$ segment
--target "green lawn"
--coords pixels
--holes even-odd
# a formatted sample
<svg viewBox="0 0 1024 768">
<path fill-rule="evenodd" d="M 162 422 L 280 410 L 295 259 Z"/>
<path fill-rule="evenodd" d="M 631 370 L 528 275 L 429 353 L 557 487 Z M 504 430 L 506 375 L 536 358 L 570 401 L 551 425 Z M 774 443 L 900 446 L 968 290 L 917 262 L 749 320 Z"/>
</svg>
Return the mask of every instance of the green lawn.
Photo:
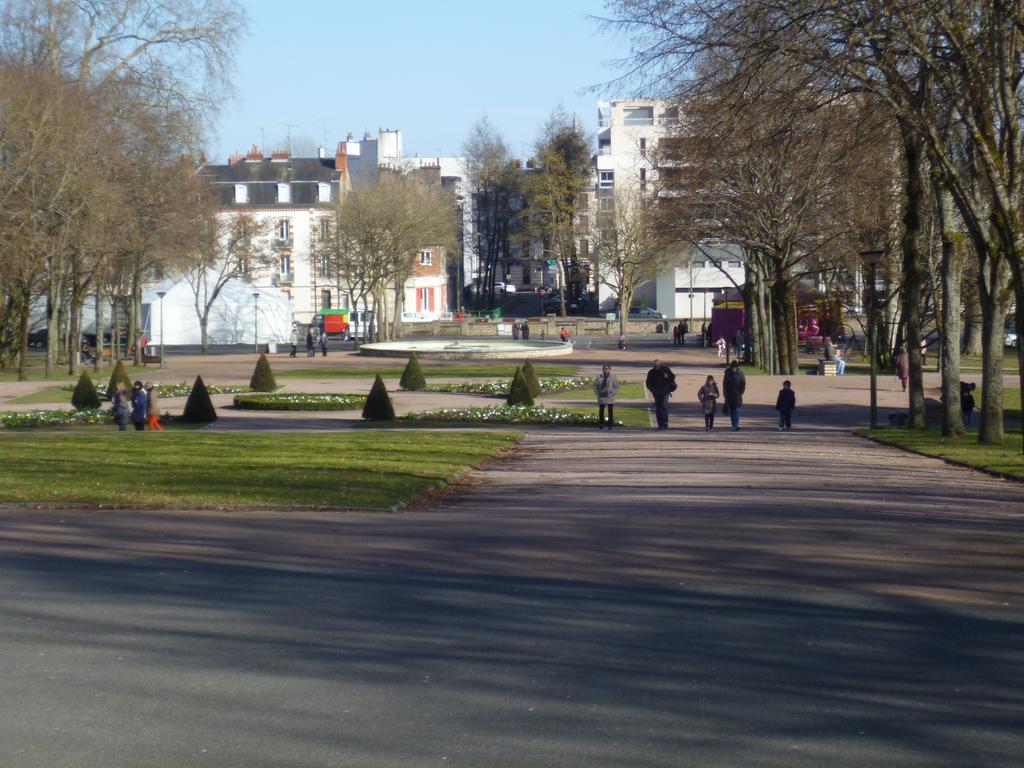
<svg viewBox="0 0 1024 768">
<path fill-rule="evenodd" d="M 947 438 L 942 436 L 941 429 L 936 422 L 941 419 L 941 412 L 938 407 L 929 408 L 927 415 L 930 426 L 925 431 L 900 429 L 859 430 L 859 432 L 879 441 L 927 455 L 948 459 L 957 463 L 987 470 L 1002 475 L 1024 479 L 1024 456 L 1021 452 L 1021 431 L 1018 427 L 1021 407 L 1021 388 L 1005 388 L 1003 392 L 1004 416 L 1006 428 L 1003 446 L 980 445 L 977 441 L 977 426 L 960 438 Z M 981 390 L 977 389 L 974 394 L 977 404 L 981 403 Z M 980 413 L 975 411 L 975 426 L 980 418 Z"/>
<path fill-rule="evenodd" d="M 27 370 L 27 381 L 33 381 L 76 382 L 79 375 L 69 375 L 66 371 L 66 364 L 58 365 L 55 371 L 55 375 L 47 379 L 44 375 L 44 366 L 41 358 L 32 358 Z M 114 365 L 104 364 L 97 373 L 91 365 L 82 367 L 95 380 L 108 381 Z M 142 374 L 151 373 L 159 368 L 156 364 L 148 366 L 127 366 L 128 374 L 135 378 L 137 373 L 141 379 Z M 0 369 L 0 382 L 10 382 L 18 380 L 17 367 Z"/>
<path fill-rule="evenodd" d="M 539 400 L 570 400 L 584 402 L 596 402 L 596 397 L 590 388 L 578 390 L 539 395 Z M 621 382 L 617 400 L 645 400 L 646 396 L 644 385 L 638 382 Z"/>
<path fill-rule="evenodd" d="M 879 441 L 930 456 L 945 458 L 960 464 L 983 469 L 1006 476 L 1024 479 L 1024 456 L 1021 452 L 1021 430 L 1007 430 L 1003 446 L 988 446 L 978 444 L 975 432 L 959 439 L 942 437 L 940 428 L 930 427 L 924 431 L 900 429 L 861 430 L 863 434 Z"/>
<path fill-rule="evenodd" d="M 515 444 L 522 436 L 511 432 L 447 431 L 429 435 L 395 432 L 308 434 L 217 433 L 185 431 L 161 434 L 88 430 L 79 432 L 0 433 L 4 470 L 0 475 L 0 503 L 93 504 L 139 508 L 292 508 L 301 507 L 386 509 L 446 483 L 466 469 Z"/>
<path fill-rule="evenodd" d="M 368 367 L 340 367 L 306 368 L 275 372 L 275 379 L 342 378 L 371 378 L 377 374 L 387 378 L 399 378 L 404 370 L 404 362 L 393 365 L 384 365 Z M 454 378 L 512 378 L 518 364 L 421 364 L 421 368 L 429 383 L 430 377 Z M 538 377 L 559 377 L 576 375 L 578 367 L 574 365 L 534 363 Z"/>
<path fill-rule="evenodd" d="M 7 401 L 11 404 L 24 404 L 29 405 L 43 403 L 64 403 L 70 406 L 72 392 L 64 389 L 60 386 L 47 387 L 31 394 L 26 395 Z"/>
</svg>

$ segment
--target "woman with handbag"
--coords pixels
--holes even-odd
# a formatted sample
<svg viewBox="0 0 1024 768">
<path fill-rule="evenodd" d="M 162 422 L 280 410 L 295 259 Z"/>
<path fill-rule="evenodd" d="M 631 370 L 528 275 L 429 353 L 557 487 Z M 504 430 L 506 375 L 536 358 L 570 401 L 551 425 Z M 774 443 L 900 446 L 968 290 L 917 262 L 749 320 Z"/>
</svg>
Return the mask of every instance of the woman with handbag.
<svg viewBox="0 0 1024 768">
<path fill-rule="evenodd" d="M 698 391 L 698 399 L 701 404 L 705 422 L 705 431 L 713 431 L 716 404 L 716 400 L 721 396 L 713 375 L 708 375 L 706 382 Z"/>
<path fill-rule="evenodd" d="M 596 395 L 599 409 L 599 429 L 604 429 L 606 423 L 609 431 L 613 429 L 614 421 L 613 413 L 616 396 L 619 389 L 619 383 L 617 377 L 611 373 L 611 365 L 603 365 L 602 374 L 595 379 L 594 386 L 594 391 Z M 607 407 L 607 422 L 605 422 L 605 411 Z"/>
</svg>

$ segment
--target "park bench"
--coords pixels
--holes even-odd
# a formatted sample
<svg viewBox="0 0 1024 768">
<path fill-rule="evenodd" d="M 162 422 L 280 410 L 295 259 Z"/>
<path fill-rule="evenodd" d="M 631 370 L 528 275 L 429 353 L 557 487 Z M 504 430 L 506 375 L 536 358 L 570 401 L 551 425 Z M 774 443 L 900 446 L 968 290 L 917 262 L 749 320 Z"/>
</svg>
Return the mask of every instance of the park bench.
<svg viewBox="0 0 1024 768">
<path fill-rule="evenodd" d="M 818 376 L 837 376 L 838 365 L 835 360 L 818 360 Z"/>
</svg>

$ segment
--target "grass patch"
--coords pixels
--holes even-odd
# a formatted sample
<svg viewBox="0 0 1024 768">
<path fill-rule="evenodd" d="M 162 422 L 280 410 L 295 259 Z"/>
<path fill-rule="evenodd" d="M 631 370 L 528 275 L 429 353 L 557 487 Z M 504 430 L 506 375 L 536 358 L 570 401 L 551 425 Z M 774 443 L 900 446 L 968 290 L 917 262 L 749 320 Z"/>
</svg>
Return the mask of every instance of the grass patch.
<svg viewBox="0 0 1024 768">
<path fill-rule="evenodd" d="M 9 404 L 28 405 L 43 403 L 65 403 L 70 404 L 72 391 L 62 386 L 52 386 L 41 389 L 41 390 L 9 400 Z"/>
<path fill-rule="evenodd" d="M 27 381 L 41 381 L 68 382 L 73 385 L 78 377 L 77 373 L 73 375 L 66 373 L 66 363 L 58 365 L 54 375 L 48 378 L 44 374 L 45 370 L 41 356 L 31 360 L 27 368 Z M 91 365 L 85 365 L 81 367 L 95 380 L 101 380 L 106 384 L 114 365 L 103 365 L 97 373 Z M 142 378 L 142 374 L 147 374 L 159 369 L 156 365 L 147 366 L 130 366 L 125 369 L 134 378 Z M 10 368 L 0 369 L 0 382 L 13 382 L 18 381 L 17 367 Z"/>
<path fill-rule="evenodd" d="M 347 394 L 279 393 L 247 393 L 234 396 L 233 405 L 241 409 L 269 411 L 328 411 L 349 410 L 363 407 L 367 398 L 363 395 Z"/>
<path fill-rule="evenodd" d="M 399 378 L 404 368 L 404 361 L 397 361 L 395 365 L 367 367 L 340 367 L 304 368 L 282 371 L 275 374 L 277 379 L 341 378 L 373 378 L 378 374 L 385 378 Z M 515 371 L 517 364 L 499 364 L 495 365 L 481 364 L 420 364 L 425 377 L 462 378 L 511 378 Z M 555 377 L 563 377 L 576 376 L 578 366 L 561 364 L 535 364 L 538 376 Z"/>
<path fill-rule="evenodd" d="M 1007 430 L 1003 446 L 979 445 L 975 432 L 958 439 L 943 437 L 939 428 L 931 427 L 925 430 L 891 429 L 857 430 L 862 434 L 874 440 L 925 455 L 942 458 L 966 466 L 981 469 L 998 475 L 1024 480 L 1024 457 L 1021 453 L 1021 430 Z"/>
<path fill-rule="evenodd" d="M 513 445 L 522 436 L 506 432 L 442 432 L 425 441 L 421 435 L 386 432 L 347 434 L 266 434 L 194 432 L 185 431 L 174 433 L 61 433 L 58 438 L 51 434 L 2 433 L 0 439 L 5 471 L 0 474 L 0 502 L 21 503 L 110 505 L 138 508 L 340 508 L 387 509 L 449 482 L 462 471 Z"/>
<path fill-rule="evenodd" d="M 620 382 L 620 386 L 617 396 L 617 400 L 646 400 L 645 384 L 637 382 Z M 591 389 L 585 390 L 565 391 L 543 395 L 544 400 L 593 400 L 596 408 L 596 397 Z M 592 387 L 592 380 L 588 380 L 588 385 Z"/>
</svg>

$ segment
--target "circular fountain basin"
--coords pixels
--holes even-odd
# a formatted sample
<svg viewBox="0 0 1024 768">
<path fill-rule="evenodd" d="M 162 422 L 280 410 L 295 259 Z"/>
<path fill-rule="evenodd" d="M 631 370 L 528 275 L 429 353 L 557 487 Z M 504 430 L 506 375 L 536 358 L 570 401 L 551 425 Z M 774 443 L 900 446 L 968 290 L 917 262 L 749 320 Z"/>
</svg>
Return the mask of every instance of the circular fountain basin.
<svg viewBox="0 0 1024 768">
<path fill-rule="evenodd" d="M 402 340 L 397 341 L 363 344 L 360 348 L 360 353 L 369 356 L 392 357 L 408 357 L 411 352 L 415 352 L 420 359 L 433 359 L 448 360 L 550 357 L 569 355 L 573 350 L 573 345 L 555 341 L 443 340 Z"/>
</svg>

